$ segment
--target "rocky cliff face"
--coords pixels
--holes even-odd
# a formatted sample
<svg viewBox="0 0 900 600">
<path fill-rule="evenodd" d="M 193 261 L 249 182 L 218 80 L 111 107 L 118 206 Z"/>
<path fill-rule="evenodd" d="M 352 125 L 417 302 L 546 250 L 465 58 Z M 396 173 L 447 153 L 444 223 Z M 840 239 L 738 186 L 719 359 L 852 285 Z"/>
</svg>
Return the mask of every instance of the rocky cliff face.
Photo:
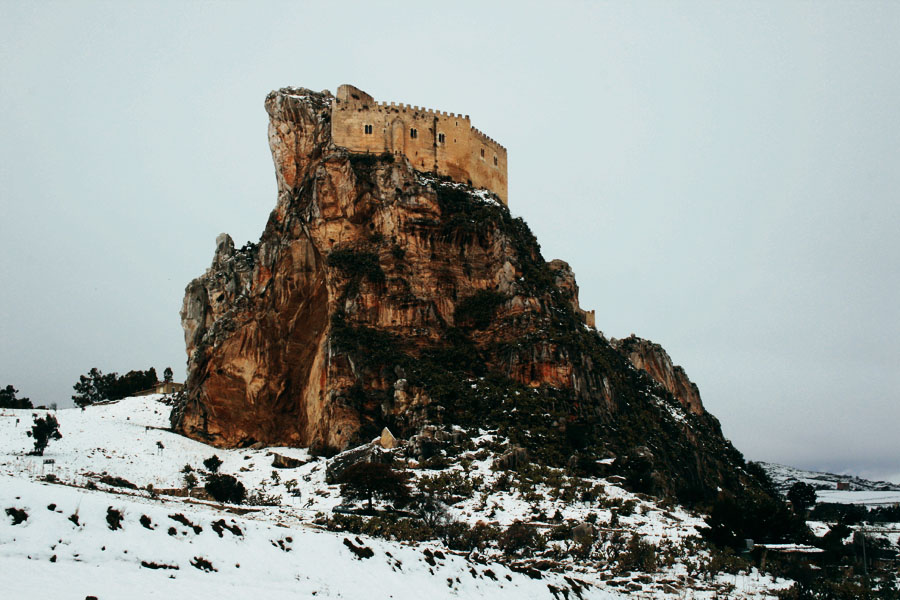
<svg viewBox="0 0 900 600">
<path fill-rule="evenodd" d="M 690 380 L 682 367 L 673 364 L 668 354 L 659 344 L 632 335 L 624 340 L 611 340 L 612 346 L 626 357 L 637 368 L 645 372 L 662 386 L 680 402 L 685 409 L 696 415 L 701 415 L 705 413 L 701 400 L 698 387 Z"/>
<path fill-rule="evenodd" d="M 428 423 L 493 428 L 549 463 L 596 465 L 596 459 L 615 457 L 614 467 L 639 489 L 676 494 L 683 499 L 707 498 L 718 487 L 730 490 L 753 484 L 742 471 L 743 459 L 722 436 L 716 419 L 703 411 L 697 390 L 659 347 L 643 340 L 623 341 L 615 346 L 583 323 L 573 274 L 564 261 L 545 262 L 530 229 L 488 193 L 414 171 L 404 157 L 350 154 L 330 141 L 330 94 L 301 89 L 283 89 L 266 97 L 270 144 L 276 168 L 278 200 L 259 243 L 236 249 L 228 235 L 220 235 L 211 268 L 187 286 L 182 315 L 189 360 L 185 399 L 173 411 L 173 426 L 184 434 L 222 446 L 293 445 L 336 450 L 373 438 L 386 425 L 399 437 L 412 436 Z"/>
</svg>

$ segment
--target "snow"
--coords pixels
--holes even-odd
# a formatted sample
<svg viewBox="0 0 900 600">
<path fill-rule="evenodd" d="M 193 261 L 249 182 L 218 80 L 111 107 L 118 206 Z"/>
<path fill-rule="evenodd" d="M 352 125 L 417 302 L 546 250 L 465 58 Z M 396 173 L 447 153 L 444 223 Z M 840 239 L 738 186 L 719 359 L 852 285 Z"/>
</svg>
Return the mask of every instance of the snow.
<svg viewBox="0 0 900 600">
<path fill-rule="evenodd" d="M 504 206 L 493 192 L 485 188 L 474 188 L 466 184 L 449 181 L 444 181 L 421 173 L 417 173 L 418 179 L 421 184 L 434 187 L 438 186 L 467 191 L 472 198 L 485 204 L 489 204 L 500 207 Z"/>
<path fill-rule="evenodd" d="M 881 506 L 888 506 L 900 503 L 900 491 L 863 491 L 841 490 L 817 490 L 816 494 L 818 503 L 856 504 L 863 505 L 870 507 Z"/>
<path fill-rule="evenodd" d="M 471 598 L 550 598 L 549 586 L 569 590 L 565 576 L 584 582 L 584 599 L 626 598 L 630 592 L 616 587 L 591 564 L 565 558 L 560 572 L 546 571 L 540 580 L 512 570 L 497 548 L 470 555 L 450 552 L 436 541 L 414 544 L 328 531 L 315 524 L 317 516 L 330 514 L 342 502 L 339 487 L 324 483 L 326 461 L 297 448 L 217 449 L 167 431 L 170 408 L 165 397 L 156 395 L 89 407 L 56 411 L 63 439 L 50 442 L 44 457 L 27 456 L 33 442 L 25 434 L 38 410 L 0 410 L 0 588 L 8 598 L 43 597 L 166 598 L 239 597 L 244 593 L 270 598 L 419 598 L 423 596 Z M 482 482 L 472 495 L 446 508 L 451 518 L 470 523 L 486 521 L 502 528 L 520 519 L 545 532 L 558 524 L 537 519 L 558 514 L 579 523 L 594 518 L 601 536 L 637 534 L 650 543 L 680 544 L 696 536 L 703 519 L 675 505 L 662 509 L 648 498 L 635 496 L 610 481 L 601 479 L 603 503 L 558 498 L 559 491 L 540 482 L 528 498 L 513 486 L 507 491 L 493 491 L 493 485 L 504 473 L 492 470 L 493 453 L 477 453 L 487 445 L 507 443 L 493 431 L 481 430 L 473 440 L 477 449 L 465 454 L 468 479 Z M 185 496 L 183 467 L 188 464 L 196 471 L 214 453 L 224 462 L 218 471 L 236 476 L 250 492 L 271 498 L 273 506 L 229 506 Z M 756 573 L 743 576 L 733 598 L 765 598 L 770 591 L 789 585 Z M 646 591 L 660 598 L 713 598 L 716 591 L 707 584 L 702 591 L 685 587 L 668 596 L 658 584 Z M 688 577 L 685 565 L 679 563 L 649 576 L 654 582 Z M 298 469 L 272 469 L 273 452 L 305 461 Z M 103 475 L 123 478 L 141 490 L 110 486 L 99 481 Z M 122 513 L 122 529 L 111 530 L 106 519 L 109 509 Z M 4 510 L 23 509 L 29 517 L 17 526 Z M 357 558 L 346 543 L 373 550 L 372 558 Z M 221 537 L 212 527 L 218 521 L 240 530 L 240 536 L 223 529 Z M 568 540 L 549 542 L 566 556 L 573 542 Z M 717 579 L 722 586 L 737 585 L 740 576 L 726 575 Z M 409 468 L 414 480 L 441 472 Z M 560 471 L 561 490 L 577 483 Z M 423 550 L 442 552 L 431 566 Z M 216 571 L 201 571 L 199 559 L 209 562 Z M 464 471 L 458 463 L 443 472 Z M 615 508 L 623 504 L 633 505 L 631 512 Z M 296 484 L 293 495 L 285 482 Z M 173 520 L 184 517 L 192 526 Z"/>
</svg>

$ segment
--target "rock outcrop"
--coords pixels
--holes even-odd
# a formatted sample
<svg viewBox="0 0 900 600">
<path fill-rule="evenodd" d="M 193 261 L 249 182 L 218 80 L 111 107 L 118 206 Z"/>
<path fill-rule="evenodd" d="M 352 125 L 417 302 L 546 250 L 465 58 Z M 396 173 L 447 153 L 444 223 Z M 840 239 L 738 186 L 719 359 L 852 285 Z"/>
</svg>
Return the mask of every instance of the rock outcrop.
<svg viewBox="0 0 900 600">
<path fill-rule="evenodd" d="M 268 94 L 269 139 L 276 170 L 279 197 L 259 242 L 236 249 L 228 235 L 219 236 L 211 268 L 187 286 L 182 315 L 189 360 L 186 393 L 171 415 L 175 430 L 220 446 L 293 445 L 331 453 L 374 439 L 386 427 L 401 440 L 414 437 L 429 425 L 493 428 L 541 462 L 590 465 L 600 458 L 616 457 L 617 470 L 638 488 L 696 499 L 748 484 L 740 455 L 723 437 L 716 419 L 703 411 L 695 388 L 659 347 L 623 342 L 616 347 L 584 322 L 573 274 L 563 261 L 545 262 L 529 228 L 488 192 L 415 171 L 404 156 L 355 154 L 334 145 L 330 137 L 330 93 L 290 88 Z"/>
<path fill-rule="evenodd" d="M 705 412 L 702 404 L 698 387 L 689 379 L 683 368 L 674 364 L 666 351 L 660 345 L 632 335 L 622 340 L 611 339 L 610 344 L 620 352 L 637 368 L 647 373 L 670 393 L 690 412 L 697 415 L 701 415 Z"/>
</svg>

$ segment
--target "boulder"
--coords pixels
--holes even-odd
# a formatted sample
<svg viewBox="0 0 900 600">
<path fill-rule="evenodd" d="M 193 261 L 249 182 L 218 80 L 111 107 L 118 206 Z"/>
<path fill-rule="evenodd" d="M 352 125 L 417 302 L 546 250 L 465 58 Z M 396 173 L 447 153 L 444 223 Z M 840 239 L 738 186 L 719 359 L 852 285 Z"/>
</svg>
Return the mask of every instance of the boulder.
<svg viewBox="0 0 900 600">
<path fill-rule="evenodd" d="M 583 522 L 572 529 L 572 538 L 575 543 L 583 545 L 589 545 L 594 541 L 595 529 L 590 523 Z"/>
<path fill-rule="evenodd" d="M 289 457 L 275 453 L 272 453 L 273 459 L 272 466 L 279 469 L 294 468 L 302 466 L 306 462 L 299 459 Z"/>
<path fill-rule="evenodd" d="M 519 446 L 515 446 L 494 461 L 493 466 L 494 470 L 513 470 L 529 462 L 529 456 L 527 450 Z"/>
<path fill-rule="evenodd" d="M 386 426 L 382 431 L 379 441 L 380 446 L 385 449 L 393 449 L 400 443 Z"/>
<path fill-rule="evenodd" d="M 350 467 L 355 464 L 362 462 L 378 462 L 386 464 L 390 464 L 393 459 L 391 453 L 386 451 L 376 442 L 371 442 L 352 449 L 348 450 L 337 455 L 328 460 L 326 468 L 326 475 L 325 479 L 327 484 L 334 484 L 338 483 L 342 474 Z"/>
</svg>

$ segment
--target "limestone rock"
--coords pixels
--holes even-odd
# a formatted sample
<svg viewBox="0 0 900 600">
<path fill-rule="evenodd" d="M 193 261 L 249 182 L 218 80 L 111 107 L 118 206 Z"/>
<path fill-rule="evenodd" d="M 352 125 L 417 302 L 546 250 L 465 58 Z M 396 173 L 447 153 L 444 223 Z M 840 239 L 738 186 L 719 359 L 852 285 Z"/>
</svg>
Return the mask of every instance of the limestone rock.
<svg viewBox="0 0 900 600">
<path fill-rule="evenodd" d="M 361 462 L 369 462 L 389 464 L 392 462 L 392 455 L 388 452 L 384 451 L 377 443 L 370 442 L 339 454 L 329 459 L 326 468 L 326 483 L 331 484 L 338 483 L 342 474 L 350 467 Z"/>
<path fill-rule="evenodd" d="M 272 467 L 283 469 L 297 468 L 306 463 L 302 460 L 286 456 L 276 453 L 272 453 L 273 457 Z"/>
<path fill-rule="evenodd" d="M 572 529 L 572 539 L 577 544 L 589 545 L 593 542 L 595 531 L 594 527 L 589 523 L 581 523 Z"/>
<path fill-rule="evenodd" d="M 393 435 L 386 426 L 382 431 L 379 441 L 380 446 L 385 449 L 392 449 L 396 447 L 399 442 Z"/>
<path fill-rule="evenodd" d="M 528 463 L 529 457 L 527 450 L 521 447 L 517 446 L 504 453 L 497 459 L 494 462 L 493 468 L 496 470 L 510 470 L 515 469 Z"/>
<path fill-rule="evenodd" d="M 188 382 L 170 417 L 175 431 L 222 447 L 300 446 L 328 456 L 377 437 L 387 426 L 396 437 L 409 440 L 405 453 L 423 461 L 455 441 L 452 426 L 495 428 L 505 437 L 523 434 L 520 448 L 501 460 L 509 469 L 540 453 L 563 467 L 573 454 L 597 457 L 628 453 L 635 445 L 646 444 L 657 458 L 653 470 L 663 475 L 655 491 L 711 499 L 718 489 L 740 489 L 748 483 L 738 468 L 743 460 L 722 435 L 717 421 L 703 411 L 696 388 L 660 348 L 637 340 L 620 342 L 615 346 L 586 324 L 590 318 L 579 306 L 574 274 L 564 261 L 546 262 L 527 225 L 482 191 L 415 170 L 403 154 L 358 154 L 335 145 L 331 137 L 332 95 L 301 88 L 286 88 L 270 93 L 265 100 L 278 197 L 259 242 L 237 247 L 228 235 L 219 235 L 210 268 L 187 286 L 181 313 L 188 359 Z M 348 460 L 383 459 L 381 444 L 368 444 L 330 460 L 331 478 Z M 686 424 L 661 411 L 659 398 L 671 393 L 699 417 Z M 653 426 L 667 418 L 666 428 Z"/>
<path fill-rule="evenodd" d="M 690 380 L 682 367 L 674 365 L 668 354 L 660 345 L 633 335 L 623 340 L 611 340 L 612 345 L 630 361 L 636 368 L 644 371 L 660 384 L 678 400 L 690 412 L 699 415 L 705 412 L 702 404 L 698 387 Z"/>
</svg>

